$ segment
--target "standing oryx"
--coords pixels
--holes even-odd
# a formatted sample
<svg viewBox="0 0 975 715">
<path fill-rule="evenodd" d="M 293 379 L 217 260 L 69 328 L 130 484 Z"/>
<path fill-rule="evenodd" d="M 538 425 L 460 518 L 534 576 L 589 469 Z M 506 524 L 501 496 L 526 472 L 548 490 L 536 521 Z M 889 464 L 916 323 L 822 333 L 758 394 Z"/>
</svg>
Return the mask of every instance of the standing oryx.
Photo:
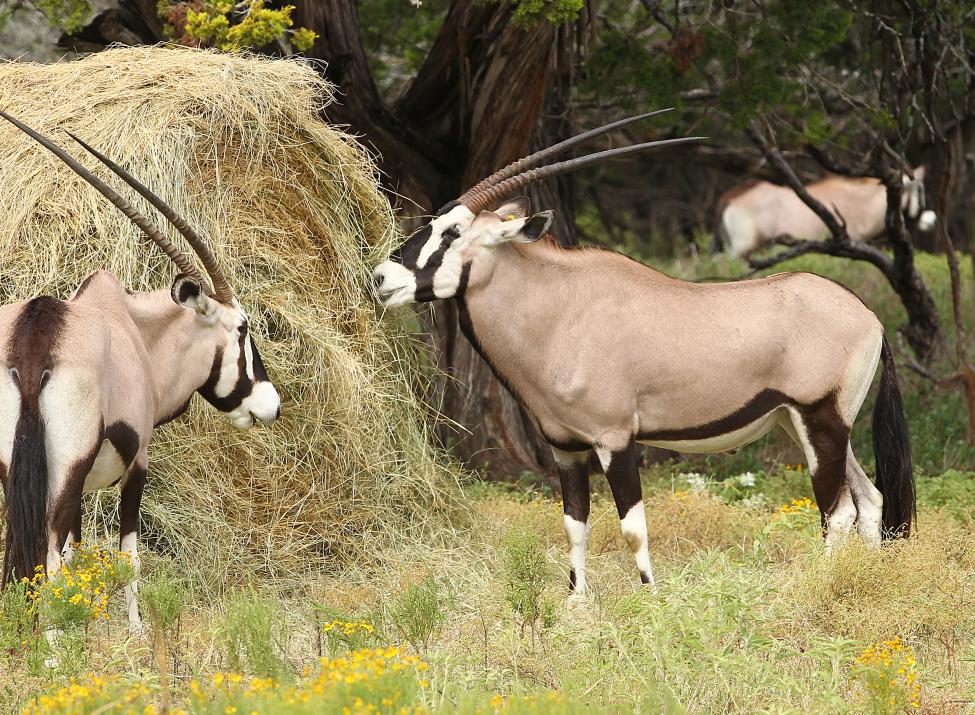
<svg viewBox="0 0 975 715">
<path fill-rule="evenodd" d="M 585 590 L 585 560 L 590 504 L 587 459 L 590 448 L 598 455 L 613 492 L 624 535 L 644 583 L 653 583 L 635 444 L 640 442 L 685 452 L 719 452 L 738 448 L 780 425 L 804 450 L 830 545 L 855 525 L 870 542 L 909 532 L 915 502 L 909 440 L 892 360 L 879 320 L 855 295 L 827 279 L 807 273 L 782 274 L 758 280 L 706 285 L 676 280 L 615 252 L 595 249 L 563 249 L 541 239 L 551 224 L 552 212 L 529 213 L 527 199 L 500 200 L 529 183 L 604 159 L 647 149 L 651 144 L 626 147 L 528 170 L 533 165 L 577 142 L 570 140 L 507 167 L 452 202 L 374 270 L 373 291 L 386 306 L 448 298 L 456 299 L 462 329 L 502 382 L 522 402 L 553 449 L 559 467 L 571 564 L 570 587 L 579 594 Z M 879 363 L 883 362 L 879 394 L 874 414 L 874 439 L 879 491 L 867 478 L 854 456 L 848 438 Z"/>
<path fill-rule="evenodd" d="M 722 194 L 718 203 L 715 251 L 725 248 L 732 257 L 743 257 L 777 237 L 786 236 L 802 240 L 821 240 L 829 237 L 829 230 L 820 218 L 803 202 L 791 188 L 764 181 L 754 181 L 737 186 Z M 844 220 L 851 240 L 870 241 L 884 232 L 887 202 L 886 187 L 877 179 L 831 176 L 806 186 L 809 194 Z M 919 229 L 926 232 L 934 228 L 936 221 L 935 212 L 925 209 L 924 166 L 914 170 L 914 179 L 903 176 L 902 210 L 909 219 L 917 221 Z"/>
<path fill-rule="evenodd" d="M 147 471 L 147 449 L 154 427 L 180 416 L 196 391 L 218 409 L 229 414 L 237 428 L 272 422 L 280 415 L 280 398 L 268 378 L 248 330 L 248 321 L 215 258 L 196 233 L 162 201 L 120 167 L 76 137 L 72 137 L 156 207 L 188 241 L 206 269 L 213 287 L 163 233 L 135 208 L 56 145 L 8 115 L 0 114 L 53 152 L 122 211 L 174 261 L 180 272 L 170 289 L 133 294 L 112 274 L 97 270 L 82 282 L 68 302 L 45 297 L 0 307 L 0 473 L 6 496 L 7 524 L 3 579 L 32 576 L 36 565 L 44 565 L 50 577 L 70 555 L 71 543 L 80 538 L 82 493 L 121 483 L 120 528 L 121 549 L 129 553 L 137 570 L 138 513 Z M 141 630 L 134 580 L 126 589 L 130 630 Z"/>
</svg>

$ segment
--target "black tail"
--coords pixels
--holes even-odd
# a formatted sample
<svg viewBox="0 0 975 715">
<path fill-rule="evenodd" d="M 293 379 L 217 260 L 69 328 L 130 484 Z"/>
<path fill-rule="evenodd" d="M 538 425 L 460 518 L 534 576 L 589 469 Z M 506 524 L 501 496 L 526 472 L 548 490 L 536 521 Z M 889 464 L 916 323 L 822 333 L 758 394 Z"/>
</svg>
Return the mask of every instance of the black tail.
<svg viewBox="0 0 975 715">
<path fill-rule="evenodd" d="M 47 544 L 46 519 L 48 492 L 48 472 L 45 448 L 45 430 L 36 402 L 25 397 L 21 403 L 21 413 L 16 426 L 10 467 L 8 473 L 6 500 L 7 523 L 6 534 L 6 549 L 1 583 L 5 585 L 11 576 L 15 581 L 24 577 L 31 578 L 37 565 L 43 565 L 46 559 Z"/>
<path fill-rule="evenodd" d="M 873 443 L 877 474 L 876 485 L 883 495 L 883 531 L 885 539 L 909 536 L 912 522 L 916 515 L 914 479 L 909 430 L 904 416 L 903 406 L 892 355 L 886 339 L 884 337 L 881 356 L 883 367 L 878 395 L 873 414 Z"/>
</svg>

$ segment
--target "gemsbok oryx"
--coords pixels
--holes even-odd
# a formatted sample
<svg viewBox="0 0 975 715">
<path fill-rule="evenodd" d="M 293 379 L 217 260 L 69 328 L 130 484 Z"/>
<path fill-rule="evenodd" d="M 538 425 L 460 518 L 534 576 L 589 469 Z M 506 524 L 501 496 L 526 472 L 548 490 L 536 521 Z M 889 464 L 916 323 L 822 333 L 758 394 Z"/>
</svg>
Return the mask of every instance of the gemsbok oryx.
<svg viewBox="0 0 975 715">
<path fill-rule="evenodd" d="M 892 358 L 879 320 L 853 293 L 823 277 L 806 273 L 792 273 L 733 283 L 697 284 L 675 279 L 620 254 L 593 248 L 564 249 L 549 241 L 538 242 L 551 226 L 553 212 L 530 213 L 527 199 L 500 201 L 528 184 L 605 159 L 645 150 L 656 143 L 629 146 L 529 169 L 580 141 L 576 137 L 507 166 L 447 205 L 374 270 L 372 291 L 386 307 L 449 298 L 456 300 L 462 331 L 525 409 L 553 449 L 560 476 L 570 557 L 570 590 L 584 594 L 589 508 L 588 453 L 594 450 L 609 480 L 626 542 L 634 555 L 642 583 L 653 583 L 636 450 L 636 442 L 687 452 L 712 453 L 736 449 L 780 425 L 803 449 L 822 516 L 827 545 L 832 546 L 855 526 L 869 542 L 909 533 L 915 504 L 909 437 Z M 850 446 L 851 428 L 880 362 L 882 369 L 872 431 L 878 476 L 875 488 L 859 465 Z"/>
<path fill-rule="evenodd" d="M 120 544 L 138 570 L 137 538 L 139 510 L 148 467 L 147 448 L 154 428 L 183 414 L 196 391 L 240 428 L 274 421 L 280 414 L 280 397 L 267 375 L 249 331 L 248 320 L 214 256 L 194 230 L 158 197 L 120 167 L 78 138 L 71 136 L 159 210 L 188 241 L 208 273 L 210 283 L 158 228 L 109 186 L 55 144 L 7 114 L 0 114 L 46 147 L 113 203 L 173 260 L 180 272 L 170 288 L 146 293 L 130 292 L 115 276 L 101 269 L 88 275 L 67 302 L 46 296 L 0 307 L 0 475 L 5 491 L 7 524 L 3 579 L 29 577 L 40 564 L 51 577 L 81 535 L 81 494 L 121 483 Z M 135 580 L 125 588 L 130 630 L 141 631 Z"/>
<path fill-rule="evenodd" d="M 790 188 L 765 181 L 744 182 L 726 192 L 718 200 L 715 251 L 725 249 L 732 257 L 744 257 L 777 237 L 784 236 L 802 240 L 823 240 L 829 236 L 829 230 L 820 218 Z M 852 240 L 870 241 L 884 233 L 887 202 L 886 187 L 876 178 L 854 178 L 832 175 L 806 186 L 809 194 L 842 218 Z M 902 210 L 909 219 L 915 221 L 921 231 L 927 232 L 935 228 L 936 213 L 925 209 L 924 166 L 914 170 L 914 179 L 903 176 Z"/>
</svg>

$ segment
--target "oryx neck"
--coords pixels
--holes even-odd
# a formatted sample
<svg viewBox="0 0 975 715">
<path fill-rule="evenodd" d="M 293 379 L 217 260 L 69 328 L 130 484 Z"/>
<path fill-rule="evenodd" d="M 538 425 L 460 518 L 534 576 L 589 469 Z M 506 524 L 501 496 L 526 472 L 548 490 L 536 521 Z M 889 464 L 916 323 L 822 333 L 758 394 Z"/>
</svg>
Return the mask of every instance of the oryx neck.
<svg viewBox="0 0 975 715">
<path fill-rule="evenodd" d="M 168 289 L 128 295 L 126 302 L 129 314 L 142 340 L 149 366 L 147 373 L 156 397 L 154 417 L 157 424 L 167 421 L 182 411 L 194 393 L 207 380 L 212 362 L 212 341 L 202 339 L 202 327 L 194 312 L 174 303 Z"/>
</svg>

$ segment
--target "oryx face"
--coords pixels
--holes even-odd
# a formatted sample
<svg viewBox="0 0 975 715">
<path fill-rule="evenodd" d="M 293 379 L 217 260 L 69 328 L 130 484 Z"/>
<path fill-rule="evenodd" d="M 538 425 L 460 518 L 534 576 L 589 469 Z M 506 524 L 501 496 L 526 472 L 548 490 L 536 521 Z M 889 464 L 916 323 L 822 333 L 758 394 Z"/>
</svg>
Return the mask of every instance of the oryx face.
<svg viewBox="0 0 975 715">
<path fill-rule="evenodd" d="M 902 178 L 904 186 L 902 197 L 902 209 L 909 220 L 917 222 L 919 229 L 923 232 L 930 232 L 936 224 L 936 215 L 933 211 L 925 209 L 926 201 L 924 183 L 925 170 L 923 166 L 915 169 L 913 180 L 905 174 Z"/>
<path fill-rule="evenodd" d="M 414 302 L 426 302 L 462 295 L 469 284 L 472 263 L 489 260 L 494 250 L 508 242 L 529 242 L 537 240 L 549 229 L 553 215 L 549 210 L 528 217 L 528 199 L 515 199 L 504 204 L 494 211 L 482 211 L 477 215 L 464 205 L 456 202 L 446 205 L 433 220 L 419 229 L 374 270 L 371 285 L 375 296 L 387 308 Z"/>
<path fill-rule="evenodd" d="M 228 414 L 236 427 L 247 430 L 257 422 L 270 424 L 280 416 L 280 397 L 269 379 L 258 351 L 251 338 L 248 318 L 235 297 L 228 303 L 220 302 L 206 295 L 197 280 L 179 275 L 172 287 L 172 298 L 180 305 L 196 312 L 198 325 L 204 333 L 200 340 L 212 341 L 214 347 L 209 376 L 198 392 L 215 408 Z"/>
</svg>

